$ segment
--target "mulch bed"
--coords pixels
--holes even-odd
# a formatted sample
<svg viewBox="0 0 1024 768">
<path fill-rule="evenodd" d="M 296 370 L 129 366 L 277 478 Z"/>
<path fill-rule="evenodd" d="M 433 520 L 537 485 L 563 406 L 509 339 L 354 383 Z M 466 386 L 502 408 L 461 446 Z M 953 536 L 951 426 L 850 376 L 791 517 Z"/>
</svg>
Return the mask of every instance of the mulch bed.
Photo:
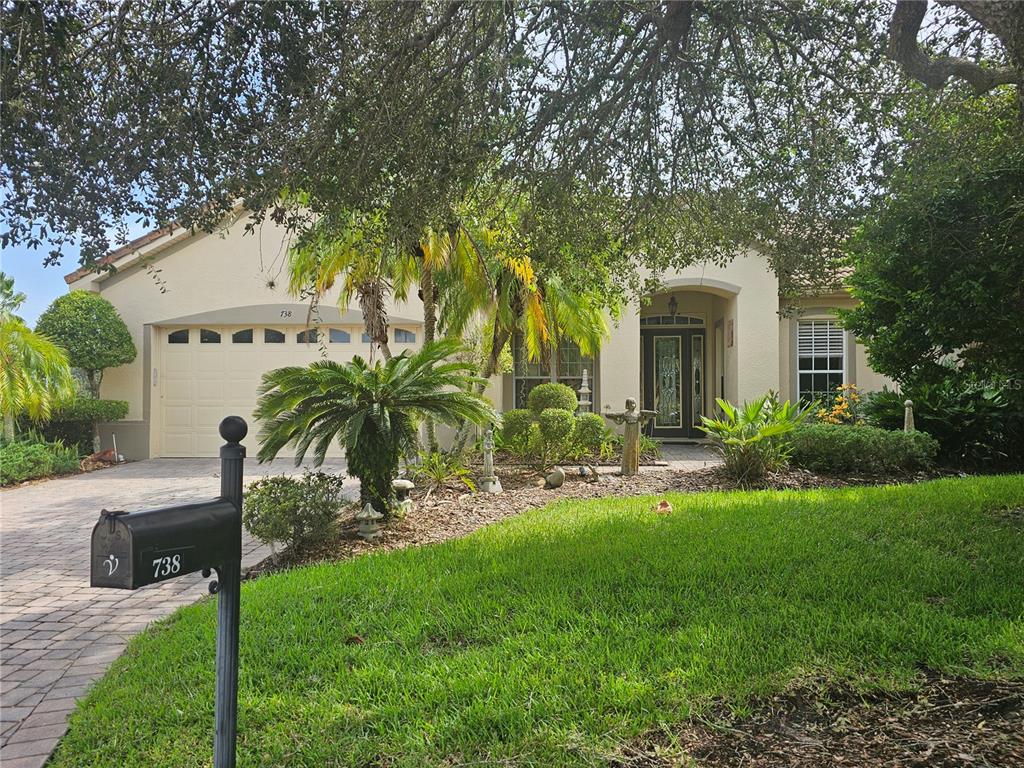
<svg viewBox="0 0 1024 768">
<path fill-rule="evenodd" d="M 612 473 L 600 473 L 597 483 L 567 471 L 565 484 L 556 490 L 543 489 L 540 475 L 527 467 L 496 467 L 504 491 L 498 495 L 469 493 L 465 487 L 443 488 L 431 491 L 418 488 L 413 492 L 414 507 L 404 518 L 390 521 L 377 541 L 370 543 L 358 538 L 355 517 L 359 509 L 354 505 L 343 512 L 339 519 L 339 533 L 335 539 L 298 555 L 287 552 L 265 560 L 247 571 L 250 576 L 264 575 L 285 568 L 317 562 L 344 560 L 357 555 L 445 541 L 464 536 L 484 526 L 563 499 L 585 499 L 725 490 L 735 490 L 736 486 L 718 466 L 693 471 L 671 470 L 643 471 L 638 475 L 626 478 Z M 768 478 L 757 487 L 771 489 L 835 488 L 848 486 L 920 481 L 936 475 L 930 474 L 894 477 L 829 477 L 802 470 L 792 469 Z"/>
<path fill-rule="evenodd" d="M 787 766 L 793 768 L 814 768 L 833 765 L 930 767 L 961 766 L 1024 766 L 1024 683 L 946 677 L 927 671 L 918 690 L 902 692 L 861 694 L 847 687 L 804 684 L 778 696 L 752 701 L 753 715 L 741 718 L 730 715 L 723 705 L 706 717 L 695 718 L 678 729 L 653 733 L 623 747 L 608 763 L 617 768 L 663 768 L 694 765 L 704 768 Z"/>
</svg>

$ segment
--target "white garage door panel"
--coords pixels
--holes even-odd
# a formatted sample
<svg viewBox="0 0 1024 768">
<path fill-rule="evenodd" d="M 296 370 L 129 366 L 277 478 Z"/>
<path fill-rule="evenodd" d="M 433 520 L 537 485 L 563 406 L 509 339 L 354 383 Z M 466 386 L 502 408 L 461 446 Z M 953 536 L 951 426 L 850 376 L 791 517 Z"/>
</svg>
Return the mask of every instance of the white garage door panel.
<svg viewBox="0 0 1024 768">
<path fill-rule="evenodd" d="M 288 328 L 283 344 L 264 344 L 262 327 L 255 330 L 253 344 L 236 344 L 231 341 L 232 333 L 239 329 L 212 327 L 222 335 L 220 344 L 200 344 L 198 327 L 191 330 L 188 344 L 167 344 L 167 334 L 175 328 L 159 330 L 163 350 L 160 392 L 162 457 L 216 457 L 223 442 L 216 430 L 220 421 L 226 415 L 240 415 L 250 423 L 249 436 L 246 440 L 250 455 L 256 455 L 259 427 L 253 417 L 263 373 L 275 368 L 290 366 L 305 366 L 321 358 L 321 346 L 296 342 L 297 328 Z M 366 354 L 363 344 L 326 344 L 330 358 L 344 363 L 357 353 Z M 358 337 L 359 329 L 347 328 L 354 339 Z M 340 456 L 340 449 L 333 447 L 329 455 Z"/>
</svg>

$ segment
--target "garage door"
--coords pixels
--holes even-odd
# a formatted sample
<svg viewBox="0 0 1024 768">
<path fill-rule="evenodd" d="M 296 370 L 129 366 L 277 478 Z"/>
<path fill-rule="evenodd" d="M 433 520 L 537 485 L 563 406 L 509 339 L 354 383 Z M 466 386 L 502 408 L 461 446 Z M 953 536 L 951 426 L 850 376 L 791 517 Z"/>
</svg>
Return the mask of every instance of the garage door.
<svg viewBox="0 0 1024 768">
<path fill-rule="evenodd" d="M 320 328 L 320 337 L 300 327 L 251 328 L 217 327 L 161 328 L 162 362 L 160 373 L 161 422 L 157 427 L 162 433 L 162 457 L 216 457 L 223 442 L 216 429 L 225 415 L 240 415 L 250 423 L 249 437 L 245 441 L 250 455 L 256 455 L 258 426 L 252 417 L 263 372 L 284 366 L 305 365 L 322 358 L 324 351 L 331 360 L 348 361 L 356 354 L 368 355 L 368 345 L 361 342 L 361 328 Z M 332 456 L 341 452 L 334 447 Z"/>
</svg>

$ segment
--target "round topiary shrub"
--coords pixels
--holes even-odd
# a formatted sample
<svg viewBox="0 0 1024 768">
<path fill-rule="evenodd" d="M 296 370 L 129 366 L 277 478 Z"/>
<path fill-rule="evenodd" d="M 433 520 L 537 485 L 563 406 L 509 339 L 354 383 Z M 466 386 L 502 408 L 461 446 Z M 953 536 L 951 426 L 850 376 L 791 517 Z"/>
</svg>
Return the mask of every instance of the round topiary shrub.
<svg viewBox="0 0 1024 768">
<path fill-rule="evenodd" d="M 573 413 L 569 410 L 558 408 L 545 408 L 538 417 L 538 425 L 541 437 L 545 445 L 546 453 L 550 456 L 557 457 L 565 454 L 568 450 L 575 420 Z"/>
<path fill-rule="evenodd" d="M 525 451 L 529 441 L 530 431 L 534 416 L 530 410 L 522 409 L 514 409 L 503 413 L 502 420 L 501 435 L 503 444 L 508 450 L 518 453 Z"/>
<path fill-rule="evenodd" d="M 573 427 L 572 440 L 574 447 L 587 455 L 592 455 L 598 453 L 608 431 L 601 415 L 596 413 L 584 413 L 577 416 Z"/>
<path fill-rule="evenodd" d="M 576 393 L 569 387 L 563 384 L 551 383 L 545 383 L 534 387 L 529 393 L 527 399 L 527 405 L 532 412 L 538 416 L 546 409 L 558 409 L 575 413 L 578 407 L 578 399 Z"/>
<path fill-rule="evenodd" d="M 111 303 L 99 294 L 82 290 L 75 290 L 56 298 L 38 319 L 36 331 L 47 336 L 67 351 L 70 365 L 85 371 L 92 396 L 98 398 L 104 369 L 116 367 L 130 363 L 135 359 L 137 351 L 128 328 Z"/>
</svg>

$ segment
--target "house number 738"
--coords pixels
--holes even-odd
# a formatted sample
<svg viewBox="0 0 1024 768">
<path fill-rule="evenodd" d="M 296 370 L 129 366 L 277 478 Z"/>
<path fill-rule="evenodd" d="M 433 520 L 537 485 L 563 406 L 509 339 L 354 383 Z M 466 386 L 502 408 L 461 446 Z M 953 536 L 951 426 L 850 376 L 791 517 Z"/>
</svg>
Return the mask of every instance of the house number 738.
<svg viewBox="0 0 1024 768">
<path fill-rule="evenodd" d="M 154 572 L 154 578 L 165 577 L 180 572 L 181 568 L 181 554 L 157 558 L 153 560 Z"/>
</svg>

